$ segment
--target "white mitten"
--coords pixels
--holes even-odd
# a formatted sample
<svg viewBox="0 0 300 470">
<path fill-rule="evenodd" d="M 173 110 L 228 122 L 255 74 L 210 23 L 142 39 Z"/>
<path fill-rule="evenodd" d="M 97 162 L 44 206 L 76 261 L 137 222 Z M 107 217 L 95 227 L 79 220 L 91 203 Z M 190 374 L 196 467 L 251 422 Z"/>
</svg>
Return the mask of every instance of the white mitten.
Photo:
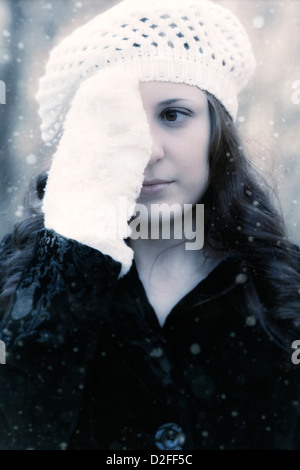
<svg viewBox="0 0 300 470">
<path fill-rule="evenodd" d="M 129 270 L 133 259 L 133 251 L 124 241 L 130 234 L 128 222 L 134 212 L 135 203 L 142 186 L 144 171 L 150 157 L 152 143 L 146 115 L 142 105 L 137 78 L 126 71 L 116 68 L 102 70 L 82 83 L 75 96 L 65 120 L 63 133 L 49 172 L 43 203 L 43 210 L 45 217 L 45 227 L 53 230 L 65 237 L 73 239 L 109 255 L 122 264 L 121 277 Z"/>
</svg>

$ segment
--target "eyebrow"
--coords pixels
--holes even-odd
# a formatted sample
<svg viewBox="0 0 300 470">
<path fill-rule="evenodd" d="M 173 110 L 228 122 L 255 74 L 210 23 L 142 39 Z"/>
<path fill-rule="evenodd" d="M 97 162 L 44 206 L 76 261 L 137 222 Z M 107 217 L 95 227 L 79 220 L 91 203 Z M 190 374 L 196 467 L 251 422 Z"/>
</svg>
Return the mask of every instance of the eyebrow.
<svg viewBox="0 0 300 470">
<path fill-rule="evenodd" d="M 176 98 L 178 99 L 171 99 L 159 102 L 158 105 L 159 106 L 165 106 L 170 105 L 179 101 L 192 101 L 192 100 L 180 98 Z"/>
</svg>

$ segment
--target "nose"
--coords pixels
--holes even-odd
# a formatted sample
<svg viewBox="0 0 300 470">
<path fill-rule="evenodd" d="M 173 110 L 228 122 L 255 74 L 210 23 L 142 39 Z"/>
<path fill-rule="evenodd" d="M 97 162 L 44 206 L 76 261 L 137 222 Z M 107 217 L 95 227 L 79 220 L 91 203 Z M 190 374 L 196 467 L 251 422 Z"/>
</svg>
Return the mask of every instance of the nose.
<svg viewBox="0 0 300 470">
<path fill-rule="evenodd" d="M 155 130 L 154 126 L 150 126 L 150 131 L 152 139 L 152 144 L 151 155 L 148 164 L 151 165 L 155 163 L 164 158 L 165 153 L 163 143 L 158 131 L 156 130 Z"/>
</svg>

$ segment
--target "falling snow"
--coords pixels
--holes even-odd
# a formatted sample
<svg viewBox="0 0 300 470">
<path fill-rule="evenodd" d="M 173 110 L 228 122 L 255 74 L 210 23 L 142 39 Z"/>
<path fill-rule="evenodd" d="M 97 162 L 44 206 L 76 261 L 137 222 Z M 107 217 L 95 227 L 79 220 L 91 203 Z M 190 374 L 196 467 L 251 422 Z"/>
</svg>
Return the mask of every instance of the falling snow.
<svg viewBox="0 0 300 470">
<path fill-rule="evenodd" d="M 244 273 L 240 273 L 236 276 L 235 280 L 237 284 L 244 284 L 247 280 L 247 275 L 244 274 Z"/>
<path fill-rule="evenodd" d="M 253 19 L 252 23 L 254 27 L 255 28 L 259 29 L 263 28 L 265 24 L 265 20 L 264 17 L 260 16 L 257 16 Z"/>
<path fill-rule="evenodd" d="M 190 346 L 190 350 L 192 354 L 197 355 L 201 352 L 201 348 L 199 344 L 197 343 L 195 343 Z"/>
<path fill-rule="evenodd" d="M 246 325 L 249 326 L 255 326 L 255 325 L 257 321 L 255 317 L 251 315 L 247 317 L 245 321 Z"/>
<path fill-rule="evenodd" d="M 30 154 L 26 156 L 26 162 L 30 165 L 35 164 L 37 162 L 37 158 L 36 155 L 32 154 Z"/>
</svg>

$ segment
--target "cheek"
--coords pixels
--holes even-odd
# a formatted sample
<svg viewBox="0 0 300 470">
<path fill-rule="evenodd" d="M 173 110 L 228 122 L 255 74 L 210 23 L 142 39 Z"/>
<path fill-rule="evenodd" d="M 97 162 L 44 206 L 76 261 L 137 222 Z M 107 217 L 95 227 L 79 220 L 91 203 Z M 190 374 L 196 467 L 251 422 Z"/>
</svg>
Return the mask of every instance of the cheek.
<svg viewBox="0 0 300 470">
<path fill-rule="evenodd" d="M 188 129 L 184 138 L 181 143 L 177 142 L 179 146 L 185 147 L 185 153 L 190 156 L 191 159 L 195 161 L 200 161 L 204 162 L 207 158 L 210 139 L 210 129 L 209 122 L 205 119 L 206 120 L 202 120 L 195 121 L 193 125 Z"/>
<path fill-rule="evenodd" d="M 208 176 L 209 165 L 208 156 L 208 142 L 204 139 L 194 138 L 189 141 L 189 145 L 186 146 L 184 154 L 185 154 L 185 158 L 182 160 L 183 168 L 187 172 L 189 173 L 192 179 L 197 179 L 201 178 L 206 179 Z"/>
<path fill-rule="evenodd" d="M 197 167 L 204 172 L 208 172 L 209 163 L 208 154 L 210 138 L 210 131 L 208 123 L 205 124 L 202 129 L 199 133 L 199 129 L 194 131 L 193 138 L 191 138 L 191 143 L 192 155 L 194 163 Z"/>
<path fill-rule="evenodd" d="M 171 142 L 172 150 L 173 162 L 176 166 L 182 180 L 186 180 L 191 186 L 205 184 L 208 178 L 209 171 L 208 152 L 210 137 L 210 127 L 208 118 L 202 116 L 193 122 L 186 128 L 176 134 L 176 138 Z"/>
<path fill-rule="evenodd" d="M 181 168 L 183 180 L 185 186 L 193 203 L 198 201 L 202 196 L 208 182 L 209 176 L 209 167 L 208 150 L 209 142 L 206 136 L 201 135 L 190 137 L 190 142 L 186 149 L 186 158 L 184 164 L 184 168 Z"/>
</svg>

